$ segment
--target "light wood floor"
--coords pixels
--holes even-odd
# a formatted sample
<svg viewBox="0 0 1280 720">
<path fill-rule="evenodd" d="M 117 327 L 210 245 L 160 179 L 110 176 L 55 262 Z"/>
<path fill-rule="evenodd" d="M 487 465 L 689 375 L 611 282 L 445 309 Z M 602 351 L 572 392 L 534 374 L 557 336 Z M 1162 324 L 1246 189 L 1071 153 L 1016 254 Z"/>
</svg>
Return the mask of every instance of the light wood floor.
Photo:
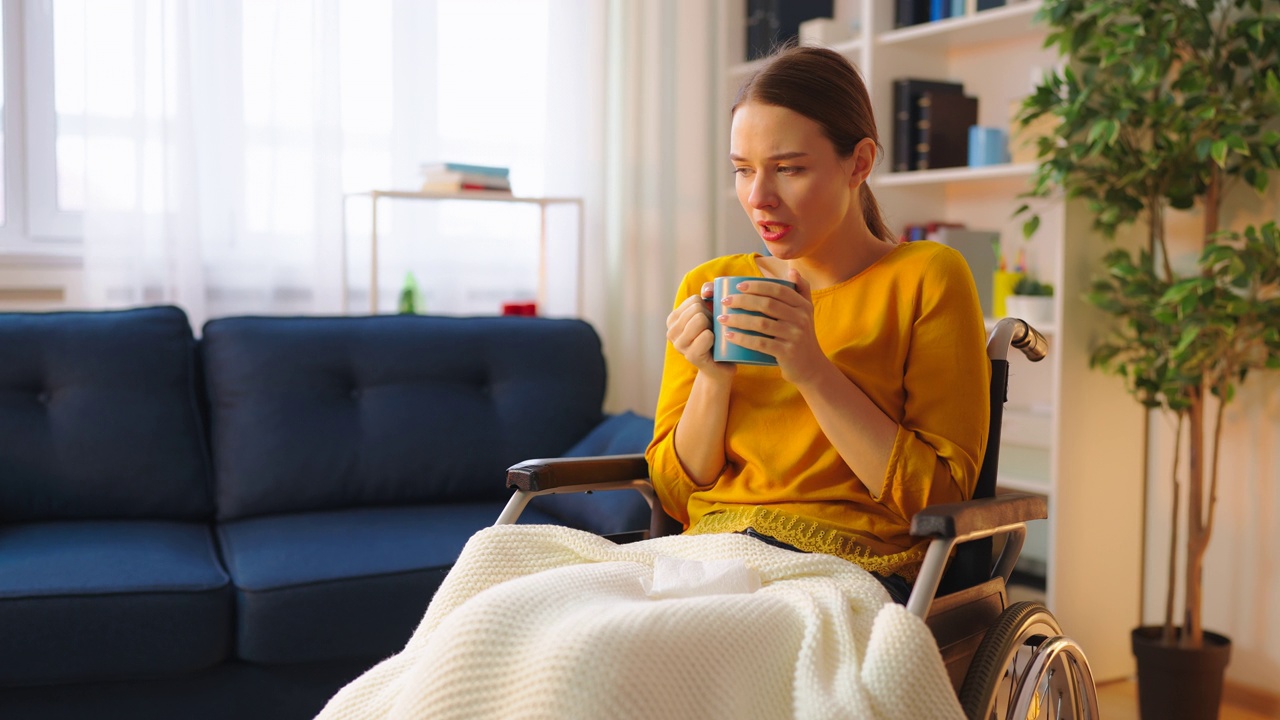
<svg viewBox="0 0 1280 720">
<path fill-rule="evenodd" d="M 1119 681 L 1098 685 L 1099 713 L 1104 720 L 1139 720 L 1136 682 L 1128 681 Z M 1276 720 L 1280 714 L 1262 713 L 1224 703 L 1220 711 L 1219 720 Z"/>
</svg>

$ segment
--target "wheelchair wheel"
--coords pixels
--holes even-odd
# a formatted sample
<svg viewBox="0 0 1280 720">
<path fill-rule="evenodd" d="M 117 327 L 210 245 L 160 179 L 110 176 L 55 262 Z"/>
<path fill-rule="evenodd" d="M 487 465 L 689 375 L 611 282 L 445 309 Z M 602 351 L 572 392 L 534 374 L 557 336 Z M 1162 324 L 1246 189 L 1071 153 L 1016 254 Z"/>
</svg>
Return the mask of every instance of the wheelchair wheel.
<svg viewBox="0 0 1280 720">
<path fill-rule="evenodd" d="M 969 720 L 1028 720 L 1046 718 L 1050 720 L 1096 720 L 1098 713 L 1095 687 L 1084 654 L 1074 642 L 1062 636 L 1058 622 L 1043 604 L 1033 602 L 1018 602 L 1006 609 L 988 631 L 976 652 L 961 688 L 960 700 Z"/>
</svg>

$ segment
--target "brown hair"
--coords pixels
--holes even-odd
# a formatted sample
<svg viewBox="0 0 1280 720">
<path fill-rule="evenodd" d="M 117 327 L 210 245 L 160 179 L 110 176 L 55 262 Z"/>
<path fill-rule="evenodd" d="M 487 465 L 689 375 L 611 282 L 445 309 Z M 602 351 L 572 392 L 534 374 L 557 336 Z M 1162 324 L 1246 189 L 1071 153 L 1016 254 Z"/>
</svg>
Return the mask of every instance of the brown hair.
<svg viewBox="0 0 1280 720">
<path fill-rule="evenodd" d="M 789 45 L 774 51 L 761 69 L 745 81 L 735 98 L 731 113 L 743 104 L 752 101 L 785 108 L 809 118 L 818 123 L 840 157 L 848 157 L 863 139 L 870 138 L 875 143 L 879 156 L 882 152 L 867 89 L 858 71 L 845 57 L 830 49 L 816 47 Z M 888 242 L 894 241 L 884 221 L 880 208 L 869 187 L 864 182 L 860 198 L 864 221 L 874 236 Z"/>
</svg>

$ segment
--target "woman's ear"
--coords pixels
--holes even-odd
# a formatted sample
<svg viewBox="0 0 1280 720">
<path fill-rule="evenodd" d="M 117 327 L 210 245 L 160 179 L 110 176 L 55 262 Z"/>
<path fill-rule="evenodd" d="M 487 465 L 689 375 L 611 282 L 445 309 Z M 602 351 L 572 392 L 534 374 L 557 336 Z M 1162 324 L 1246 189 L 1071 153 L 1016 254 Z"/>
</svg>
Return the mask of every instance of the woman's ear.
<svg viewBox="0 0 1280 720">
<path fill-rule="evenodd" d="M 850 162 L 848 166 L 850 174 L 850 187 L 855 188 L 865 183 L 874 166 L 877 150 L 875 141 L 870 138 L 864 138 L 856 146 L 850 157 Z"/>
</svg>

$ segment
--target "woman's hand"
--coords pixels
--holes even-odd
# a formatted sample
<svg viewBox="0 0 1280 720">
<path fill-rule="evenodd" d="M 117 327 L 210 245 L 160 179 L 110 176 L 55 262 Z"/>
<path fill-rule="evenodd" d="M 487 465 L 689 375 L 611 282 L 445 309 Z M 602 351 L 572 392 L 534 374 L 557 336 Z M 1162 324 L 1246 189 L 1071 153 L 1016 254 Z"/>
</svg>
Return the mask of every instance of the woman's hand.
<svg viewBox="0 0 1280 720">
<path fill-rule="evenodd" d="M 672 311 L 666 320 L 667 338 L 677 350 L 702 373 L 719 377 L 731 377 L 735 369 L 733 365 L 725 363 L 717 363 L 711 358 L 714 339 L 712 328 L 712 317 L 708 301 L 713 293 L 713 284 L 709 282 L 703 285 L 700 295 L 690 296 Z"/>
<path fill-rule="evenodd" d="M 727 340 L 745 348 L 769 354 L 776 358 L 783 378 L 798 386 L 816 379 L 830 362 L 819 345 L 815 329 L 810 285 L 795 269 L 789 269 L 787 279 L 796 284 L 795 290 L 773 282 L 745 282 L 740 285 L 741 294 L 728 296 L 722 301 L 726 308 L 715 308 L 720 313 L 729 307 L 760 313 L 767 317 L 740 314 L 721 314 L 718 319 L 725 327 Z M 761 337 L 731 331 L 730 328 L 761 333 L 771 337 Z"/>
</svg>

